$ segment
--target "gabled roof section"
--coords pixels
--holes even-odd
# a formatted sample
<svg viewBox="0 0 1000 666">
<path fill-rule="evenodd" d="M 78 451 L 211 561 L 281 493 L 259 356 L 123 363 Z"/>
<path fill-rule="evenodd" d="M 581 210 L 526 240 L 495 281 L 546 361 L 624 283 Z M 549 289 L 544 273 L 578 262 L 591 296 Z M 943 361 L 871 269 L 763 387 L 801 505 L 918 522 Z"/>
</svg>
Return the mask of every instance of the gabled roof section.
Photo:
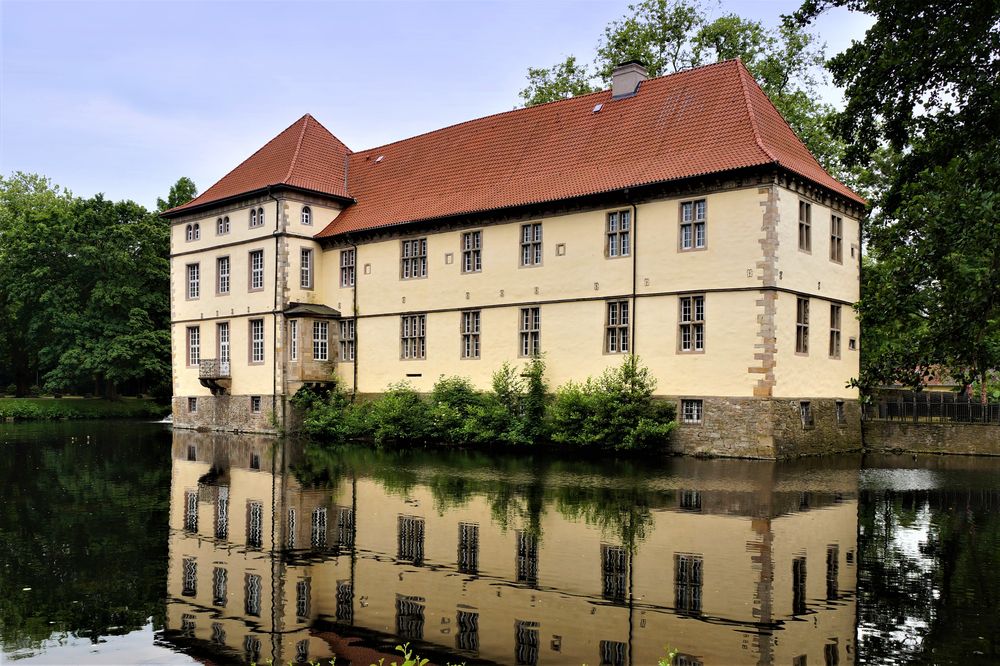
<svg viewBox="0 0 1000 666">
<path fill-rule="evenodd" d="M 413 222 L 553 201 L 768 164 L 777 164 L 858 204 L 866 202 L 828 174 L 802 144 L 740 61 L 731 60 L 645 81 L 634 96 L 613 100 L 609 90 L 477 119 L 349 155 L 349 190 L 355 202 L 317 235 L 322 237 Z"/>
<path fill-rule="evenodd" d="M 285 185 L 343 198 L 349 198 L 346 185 L 347 160 L 352 151 L 309 114 L 306 114 L 278 135 L 207 190 L 190 202 L 165 212 L 170 215 L 266 188 L 270 186 Z"/>
</svg>

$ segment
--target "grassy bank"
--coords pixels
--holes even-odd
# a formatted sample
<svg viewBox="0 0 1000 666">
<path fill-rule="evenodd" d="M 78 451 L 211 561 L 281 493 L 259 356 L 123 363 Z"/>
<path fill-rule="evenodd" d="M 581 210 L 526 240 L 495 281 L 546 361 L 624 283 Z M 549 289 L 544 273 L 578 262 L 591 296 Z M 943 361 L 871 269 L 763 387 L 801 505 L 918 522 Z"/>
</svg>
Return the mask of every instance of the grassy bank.
<svg viewBox="0 0 1000 666">
<path fill-rule="evenodd" d="M 157 403 L 151 399 L 123 398 L 113 401 L 103 399 L 65 397 L 61 398 L 0 398 L 0 419 L 29 420 L 106 419 L 133 418 L 161 418 L 170 412 L 169 406 Z"/>
</svg>

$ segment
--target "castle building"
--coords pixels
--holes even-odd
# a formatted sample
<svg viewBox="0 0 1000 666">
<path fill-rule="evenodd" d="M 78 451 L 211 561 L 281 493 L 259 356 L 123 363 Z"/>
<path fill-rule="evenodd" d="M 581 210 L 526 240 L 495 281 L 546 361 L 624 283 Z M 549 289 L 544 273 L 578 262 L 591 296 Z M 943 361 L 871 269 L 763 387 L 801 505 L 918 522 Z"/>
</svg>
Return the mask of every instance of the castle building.
<svg viewBox="0 0 1000 666">
<path fill-rule="evenodd" d="M 795 135 L 740 61 L 732 60 L 649 80 L 635 62 L 616 69 L 611 90 L 481 118 L 367 150 L 353 152 L 310 115 L 305 115 L 191 202 L 163 213 L 170 220 L 174 425 L 264 432 L 284 427 L 291 415 L 289 399 L 302 385 L 327 383 L 334 375 L 347 390 L 372 395 L 401 380 L 427 392 L 441 376 L 463 375 L 484 389 L 499 366 L 543 353 L 550 386 L 594 376 L 636 353 L 657 380 L 657 394 L 677 402 L 680 423 L 673 444 L 679 452 L 775 458 L 859 447 L 858 393 L 846 385 L 859 369 L 859 327 L 851 306 L 859 297 L 860 227 L 865 201 L 826 172 Z"/>
</svg>

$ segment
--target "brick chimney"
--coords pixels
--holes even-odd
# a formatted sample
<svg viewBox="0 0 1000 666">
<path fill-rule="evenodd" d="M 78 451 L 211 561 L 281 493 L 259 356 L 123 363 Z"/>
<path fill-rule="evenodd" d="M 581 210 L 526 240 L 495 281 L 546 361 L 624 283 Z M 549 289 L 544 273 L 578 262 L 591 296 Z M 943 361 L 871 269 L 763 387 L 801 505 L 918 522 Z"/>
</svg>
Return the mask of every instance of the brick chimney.
<svg viewBox="0 0 1000 666">
<path fill-rule="evenodd" d="M 646 68 L 641 62 L 634 60 L 620 64 L 613 70 L 612 77 L 612 99 L 628 97 L 635 94 L 641 82 L 647 79 L 648 75 Z"/>
</svg>

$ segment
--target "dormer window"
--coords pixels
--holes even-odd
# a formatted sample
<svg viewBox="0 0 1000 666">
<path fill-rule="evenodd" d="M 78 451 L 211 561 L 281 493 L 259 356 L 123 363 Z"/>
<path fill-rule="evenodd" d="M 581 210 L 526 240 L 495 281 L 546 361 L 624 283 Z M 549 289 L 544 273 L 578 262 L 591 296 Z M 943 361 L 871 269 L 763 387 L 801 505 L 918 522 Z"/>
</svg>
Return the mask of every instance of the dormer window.
<svg viewBox="0 0 1000 666">
<path fill-rule="evenodd" d="M 310 207 L 306 206 L 302 208 L 301 217 L 301 223 L 304 225 L 311 225 L 312 221 Z"/>
</svg>

